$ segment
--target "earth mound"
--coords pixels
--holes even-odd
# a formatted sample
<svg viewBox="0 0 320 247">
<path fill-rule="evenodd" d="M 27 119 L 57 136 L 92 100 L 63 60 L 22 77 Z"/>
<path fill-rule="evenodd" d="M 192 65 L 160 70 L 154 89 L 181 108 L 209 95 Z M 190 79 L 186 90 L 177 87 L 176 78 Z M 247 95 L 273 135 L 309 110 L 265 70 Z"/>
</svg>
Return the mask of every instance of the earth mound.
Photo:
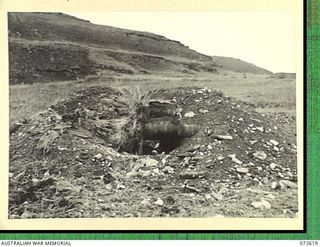
<svg viewBox="0 0 320 247">
<path fill-rule="evenodd" d="M 69 99 L 62 101 L 36 116 L 12 125 L 10 131 L 9 218 L 100 217 L 294 217 L 298 210 L 297 194 L 296 155 L 295 137 L 286 132 L 281 121 L 258 113 L 246 104 L 224 95 L 221 91 L 204 88 L 178 88 L 167 90 L 156 90 L 142 95 L 139 90 L 117 89 L 106 87 L 92 87 L 75 92 Z"/>
</svg>

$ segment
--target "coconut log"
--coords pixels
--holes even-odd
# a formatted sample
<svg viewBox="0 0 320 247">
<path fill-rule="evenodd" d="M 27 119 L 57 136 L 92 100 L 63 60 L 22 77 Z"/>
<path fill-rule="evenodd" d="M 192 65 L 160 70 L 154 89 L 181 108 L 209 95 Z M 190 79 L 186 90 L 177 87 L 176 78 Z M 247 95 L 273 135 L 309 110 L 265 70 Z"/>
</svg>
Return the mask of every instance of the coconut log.
<svg viewBox="0 0 320 247">
<path fill-rule="evenodd" d="M 195 125 L 187 125 L 180 122 L 177 123 L 169 121 L 155 121 L 147 123 L 146 123 L 143 128 L 143 135 L 144 139 L 151 140 L 159 140 L 161 139 L 173 137 L 182 138 L 190 137 L 198 131 L 198 127 Z"/>
<path fill-rule="evenodd" d="M 197 132 L 197 127 L 194 125 L 187 125 L 182 122 L 181 117 L 181 113 L 182 109 L 178 107 L 177 103 L 172 101 L 164 100 L 152 100 L 146 105 L 141 109 L 141 113 L 145 117 L 141 118 L 145 120 L 142 126 L 142 134 L 144 139 L 149 140 L 157 140 L 175 138 L 175 137 L 180 139 L 192 136 L 194 134 Z"/>
</svg>

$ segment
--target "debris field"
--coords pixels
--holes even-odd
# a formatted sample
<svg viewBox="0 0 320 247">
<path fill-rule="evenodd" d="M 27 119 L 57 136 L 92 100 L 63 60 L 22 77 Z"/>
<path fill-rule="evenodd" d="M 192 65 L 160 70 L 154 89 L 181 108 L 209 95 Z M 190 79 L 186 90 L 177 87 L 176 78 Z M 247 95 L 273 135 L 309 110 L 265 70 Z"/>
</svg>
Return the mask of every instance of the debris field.
<svg viewBox="0 0 320 247">
<path fill-rule="evenodd" d="M 192 87 L 157 90 L 142 95 L 138 90 L 119 89 L 97 86 L 74 92 L 71 97 L 52 106 L 46 111 L 10 126 L 9 205 L 9 218 L 57 218 L 150 217 L 296 217 L 298 210 L 296 142 L 295 130 L 288 130 L 287 121 L 291 124 L 296 120 L 284 115 L 269 116 L 258 113 L 249 105 L 227 96 L 220 91 L 207 88 Z"/>
</svg>

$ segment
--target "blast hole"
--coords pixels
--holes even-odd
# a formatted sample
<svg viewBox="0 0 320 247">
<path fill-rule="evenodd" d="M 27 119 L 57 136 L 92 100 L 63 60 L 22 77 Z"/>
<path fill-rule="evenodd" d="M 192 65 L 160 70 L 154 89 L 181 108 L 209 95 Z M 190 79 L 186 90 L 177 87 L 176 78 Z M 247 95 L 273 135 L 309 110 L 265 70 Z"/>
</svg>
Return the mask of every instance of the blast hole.
<svg viewBox="0 0 320 247">
<path fill-rule="evenodd" d="M 163 153 L 163 152 L 167 154 L 173 151 L 177 148 L 181 146 L 183 142 L 183 138 L 179 138 L 175 136 L 176 137 L 166 137 L 162 138 L 159 140 L 146 140 L 143 142 L 142 155 L 154 155 Z"/>
</svg>

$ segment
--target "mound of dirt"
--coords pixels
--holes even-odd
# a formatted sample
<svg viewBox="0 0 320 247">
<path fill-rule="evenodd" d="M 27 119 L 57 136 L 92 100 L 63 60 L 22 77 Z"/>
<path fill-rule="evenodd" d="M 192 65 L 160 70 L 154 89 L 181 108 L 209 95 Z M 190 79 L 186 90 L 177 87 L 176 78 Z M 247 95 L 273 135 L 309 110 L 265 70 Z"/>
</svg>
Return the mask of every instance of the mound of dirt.
<svg viewBox="0 0 320 247">
<path fill-rule="evenodd" d="M 295 137 L 286 131 L 283 124 L 275 119 L 257 113 L 250 106 L 226 96 L 220 91 L 203 88 L 180 88 L 150 92 L 145 95 L 134 92 L 106 87 L 93 87 L 75 92 L 70 98 L 59 103 L 35 117 L 10 127 L 10 159 L 9 218 L 95 217 L 284 217 L 294 217 L 298 206 L 297 197 L 296 154 Z"/>
</svg>

